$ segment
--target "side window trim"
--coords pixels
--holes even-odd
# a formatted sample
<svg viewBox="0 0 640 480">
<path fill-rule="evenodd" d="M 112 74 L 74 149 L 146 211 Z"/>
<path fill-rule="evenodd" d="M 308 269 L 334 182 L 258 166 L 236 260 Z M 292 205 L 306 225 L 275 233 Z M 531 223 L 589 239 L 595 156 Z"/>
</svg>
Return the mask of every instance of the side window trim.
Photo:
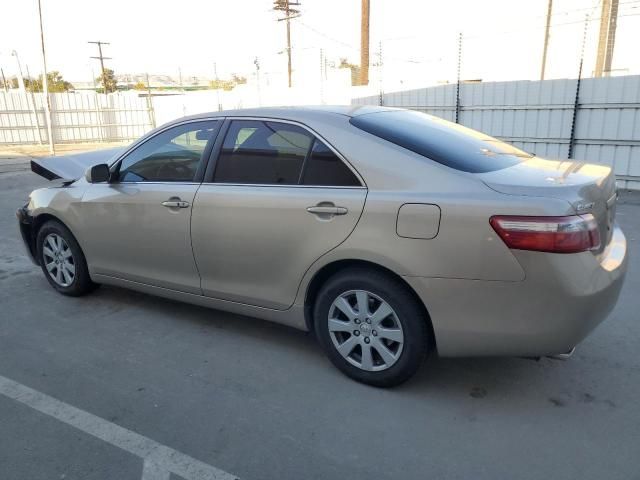
<svg viewBox="0 0 640 480">
<path fill-rule="evenodd" d="M 224 117 L 207 117 L 203 118 L 191 119 L 188 121 L 173 123 L 154 132 L 150 135 L 141 139 L 133 144 L 126 150 L 114 161 L 109 165 L 111 177 L 118 174 L 122 163 L 128 156 L 156 137 L 173 128 L 188 124 L 209 121 L 215 121 L 215 127 L 212 136 L 213 141 L 209 140 L 207 146 L 202 155 L 201 160 L 193 180 L 189 182 L 170 182 L 156 181 L 134 182 L 126 182 L 133 184 L 145 183 L 146 184 L 163 184 L 167 183 L 178 184 L 197 184 L 202 183 L 215 143 L 218 141 L 221 129 L 225 119 Z"/>
<path fill-rule="evenodd" d="M 364 189 L 368 188 L 363 178 L 351 163 L 324 138 L 306 125 L 302 123 L 286 119 L 248 116 L 244 117 L 224 117 L 224 122 L 218 131 L 215 144 L 211 152 L 211 156 L 202 183 L 218 185 L 244 185 L 256 187 L 285 187 L 308 188 L 321 188 Z M 297 126 L 304 129 L 313 136 L 313 140 L 305 157 L 297 184 L 291 185 L 267 184 L 248 184 L 218 183 L 214 182 L 215 171 L 222 148 L 224 139 L 233 120 L 253 120 L 267 122 L 285 123 Z M 359 186 L 346 187 L 342 186 L 328 186 L 306 185 L 301 184 L 306 165 L 316 141 L 322 141 L 355 176 L 360 184 Z"/>
<path fill-rule="evenodd" d="M 217 137 L 210 154 L 207 167 L 203 179 L 203 183 L 214 183 L 213 180 L 219 157 L 221 153 L 224 140 L 231 124 L 231 119 L 225 117 L 223 122 L 217 133 Z"/>
<path fill-rule="evenodd" d="M 311 156 L 313 149 L 315 145 L 318 140 L 316 136 L 314 134 L 312 142 L 310 144 L 303 162 L 299 176 L 298 181 L 298 185 L 300 186 L 304 186 L 302 182 L 303 182 L 304 176 L 308 162 Z"/>
</svg>

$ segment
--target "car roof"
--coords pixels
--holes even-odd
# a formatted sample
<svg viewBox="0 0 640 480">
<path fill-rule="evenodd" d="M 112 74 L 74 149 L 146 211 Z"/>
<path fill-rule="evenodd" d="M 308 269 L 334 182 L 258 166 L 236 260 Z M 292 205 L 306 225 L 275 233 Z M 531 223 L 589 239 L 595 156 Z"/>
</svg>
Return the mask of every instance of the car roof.
<svg viewBox="0 0 640 480">
<path fill-rule="evenodd" d="M 226 110 L 215 112 L 210 112 L 202 113 L 181 118 L 175 121 L 179 121 L 216 117 L 225 117 L 229 116 L 238 117 L 265 117 L 270 118 L 300 120 L 324 117 L 334 117 L 337 115 L 349 117 L 353 117 L 368 113 L 398 110 L 393 108 L 379 106 L 361 105 L 321 105 L 319 106 L 298 106 L 266 107 Z"/>
</svg>

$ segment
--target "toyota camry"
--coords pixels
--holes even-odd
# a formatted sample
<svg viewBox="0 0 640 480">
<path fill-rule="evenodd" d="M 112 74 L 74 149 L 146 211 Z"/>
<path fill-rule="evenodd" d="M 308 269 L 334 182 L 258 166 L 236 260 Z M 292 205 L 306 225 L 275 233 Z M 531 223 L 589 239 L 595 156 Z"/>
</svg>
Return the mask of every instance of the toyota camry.
<svg viewBox="0 0 640 480">
<path fill-rule="evenodd" d="M 535 157 L 487 135 L 422 113 L 386 107 L 329 107 L 265 108 L 218 112 L 179 119 L 156 129 L 126 148 L 32 161 L 32 171 L 57 182 L 51 187 L 35 190 L 17 214 L 26 249 L 55 291 L 72 296 L 84 295 L 103 283 L 286 324 L 313 332 L 333 364 L 352 379 L 378 386 L 395 386 L 411 377 L 430 353 L 442 356 L 528 356 L 566 355 L 607 316 L 617 301 L 626 270 L 626 239 L 615 222 L 616 190 L 614 173 L 608 166 Z"/>
</svg>

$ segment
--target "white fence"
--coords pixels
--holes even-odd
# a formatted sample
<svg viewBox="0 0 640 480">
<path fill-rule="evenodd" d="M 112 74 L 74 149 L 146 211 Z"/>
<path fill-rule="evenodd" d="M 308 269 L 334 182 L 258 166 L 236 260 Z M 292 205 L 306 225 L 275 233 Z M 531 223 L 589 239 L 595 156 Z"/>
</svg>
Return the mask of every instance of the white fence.
<svg viewBox="0 0 640 480">
<path fill-rule="evenodd" d="M 536 155 L 552 158 L 567 159 L 571 142 L 573 147 L 572 158 L 613 166 L 621 187 L 640 189 L 640 76 L 623 76 L 607 78 L 590 78 L 581 80 L 578 101 L 576 105 L 576 79 L 486 83 L 461 83 L 458 116 L 459 123 L 509 142 Z M 402 107 L 422 111 L 454 121 L 456 116 L 456 84 L 382 94 L 382 103 L 386 106 Z M 352 104 L 380 104 L 380 95 L 352 99 Z"/>
<path fill-rule="evenodd" d="M 53 142 L 57 144 L 82 142 L 123 141 L 136 139 L 153 127 L 153 111 L 149 109 L 148 100 L 131 93 L 99 94 L 94 92 L 50 93 Z M 29 144 L 40 143 L 47 144 L 49 140 L 44 105 L 44 96 L 41 92 L 33 94 L 26 92 L 10 91 L 0 93 L 0 144 Z"/>
</svg>

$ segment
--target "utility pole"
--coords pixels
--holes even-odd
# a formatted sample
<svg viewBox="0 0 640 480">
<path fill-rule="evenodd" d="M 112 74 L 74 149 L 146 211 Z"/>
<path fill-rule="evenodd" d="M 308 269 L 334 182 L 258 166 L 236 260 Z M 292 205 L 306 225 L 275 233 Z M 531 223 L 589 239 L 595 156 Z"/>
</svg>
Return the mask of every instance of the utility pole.
<svg viewBox="0 0 640 480">
<path fill-rule="evenodd" d="M 290 0 L 275 0 L 273 10 L 280 11 L 284 11 L 285 17 L 276 19 L 279 21 L 286 21 L 287 48 L 288 62 L 288 85 L 290 89 L 292 86 L 292 60 L 291 41 L 290 20 L 300 16 L 300 11 L 290 7 L 293 6 L 300 6 L 300 2 L 293 2 Z"/>
<path fill-rule="evenodd" d="M 598 45 L 595 72 L 595 77 L 610 76 L 615 40 L 619 0 L 602 0 L 602 7 Z"/>
<path fill-rule="evenodd" d="M 257 90 L 258 102 L 258 106 L 261 106 L 261 100 L 260 79 L 260 65 L 258 57 L 255 57 L 254 62 L 254 64 L 256 68 L 256 80 Z"/>
<path fill-rule="evenodd" d="M 320 103 L 323 104 L 325 103 L 324 94 L 324 86 L 325 74 L 324 67 L 325 63 L 324 52 L 322 48 L 320 48 Z"/>
<path fill-rule="evenodd" d="M 548 0 L 548 6 L 547 11 L 545 33 L 542 59 L 540 80 L 544 80 L 545 74 L 547 55 L 548 46 L 550 35 L 550 27 L 552 12 L 552 8 L 553 0 Z"/>
<path fill-rule="evenodd" d="M 222 111 L 222 105 L 220 99 L 220 84 L 217 69 L 217 62 L 214 62 L 213 64 L 215 80 L 216 84 L 216 92 L 218 108 L 218 111 Z"/>
<path fill-rule="evenodd" d="M 48 90 L 48 77 L 46 65 L 46 58 L 44 34 L 42 17 L 41 0 L 38 0 L 38 8 L 41 42 L 43 69 L 43 92 L 45 100 L 45 111 L 49 144 L 50 154 L 55 155 L 55 149 L 52 128 L 51 108 Z"/>
<path fill-rule="evenodd" d="M 361 9 L 361 40 L 360 63 L 360 77 L 359 81 L 360 85 L 368 85 L 369 81 L 369 45 L 370 9 L 370 0 L 362 0 Z"/>
<path fill-rule="evenodd" d="M 463 40 L 463 35 L 460 31 L 458 38 L 458 48 L 457 71 L 456 98 L 455 113 L 455 123 L 459 123 L 460 109 L 460 99 L 461 77 L 462 56 Z"/>
<path fill-rule="evenodd" d="M 379 41 L 378 57 L 378 61 L 379 93 L 379 106 L 384 106 L 384 100 L 383 77 L 383 58 L 382 41 Z"/>
<path fill-rule="evenodd" d="M 89 57 L 95 59 L 99 59 L 101 68 L 103 84 L 103 92 L 106 96 L 108 94 L 107 90 L 105 70 L 104 64 L 104 60 L 110 60 L 112 57 L 104 57 L 102 51 L 102 45 L 110 45 L 110 42 L 94 41 L 90 41 L 86 43 L 92 44 L 96 44 L 98 46 L 99 56 L 95 57 Z"/>
</svg>

